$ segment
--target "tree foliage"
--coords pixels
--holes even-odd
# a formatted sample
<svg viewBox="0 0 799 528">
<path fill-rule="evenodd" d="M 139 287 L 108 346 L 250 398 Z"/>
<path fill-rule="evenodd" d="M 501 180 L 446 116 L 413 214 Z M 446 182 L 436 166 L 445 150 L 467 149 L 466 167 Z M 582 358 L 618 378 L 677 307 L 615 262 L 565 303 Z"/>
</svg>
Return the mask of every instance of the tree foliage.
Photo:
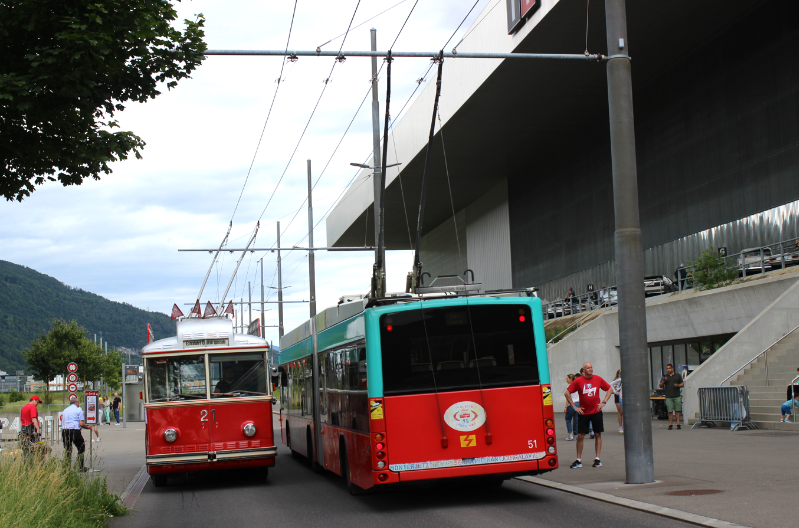
<svg viewBox="0 0 799 528">
<path fill-rule="evenodd" d="M 45 392 L 49 395 L 49 382 L 54 380 L 57 375 L 66 375 L 68 363 L 73 362 L 78 364 L 78 379 L 92 382 L 104 378 L 112 388 L 118 387 L 121 377 L 121 358 L 115 350 L 106 355 L 102 347 L 86 337 L 86 329 L 79 326 L 75 320 L 68 323 L 61 320 L 54 320 L 50 332 L 33 341 L 29 350 L 22 352 L 35 377 L 45 383 Z"/>
<path fill-rule="evenodd" d="M 728 268 L 725 260 L 713 246 L 709 246 L 696 260 L 691 263 L 693 267 L 692 275 L 695 283 L 700 290 L 707 290 L 727 285 L 738 277 L 738 271 L 734 268 Z"/>
<path fill-rule="evenodd" d="M 158 84 L 164 82 L 169 90 L 194 70 L 204 59 L 204 19 L 200 14 L 195 21 L 185 20 L 184 32 L 173 27 L 177 14 L 170 0 L 95 0 L 91 2 L 67 2 L 51 0 L 0 0 L 0 47 L 3 59 L 0 63 L 0 139 L 3 145 L 0 169 L 0 193 L 8 200 L 21 200 L 46 180 L 59 181 L 64 185 L 77 185 L 87 178 L 100 179 L 100 173 L 110 174 L 109 162 L 127 158 L 131 151 L 138 159 L 145 142 L 129 131 L 112 131 L 119 126 L 112 118 L 129 101 L 144 102 L 160 94 Z"/>
</svg>

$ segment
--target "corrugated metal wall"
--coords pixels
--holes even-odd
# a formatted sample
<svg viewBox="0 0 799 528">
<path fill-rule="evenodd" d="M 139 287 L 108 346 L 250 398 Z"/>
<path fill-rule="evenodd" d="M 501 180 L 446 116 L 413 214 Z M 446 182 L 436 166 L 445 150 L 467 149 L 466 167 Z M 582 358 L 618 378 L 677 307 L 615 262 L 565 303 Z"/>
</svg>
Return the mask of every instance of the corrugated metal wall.
<svg viewBox="0 0 799 528">
<path fill-rule="evenodd" d="M 455 223 L 451 218 L 438 226 L 421 239 L 420 252 L 420 258 L 423 264 L 423 271 L 431 274 L 431 278 L 425 278 L 425 284 L 427 285 L 438 276 L 455 274 L 462 277 L 467 266 L 466 210 L 462 210 L 455 215 Z M 435 285 L 450 285 L 458 283 L 453 279 L 448 279 L 439 281 Z"/>
<path fill-rule="evenodd" d="M 799 200 L 790 203 L 669 242 L 644 250 L 645 275 L 664 275 L 671 277 L 681 263 L 688 264 L 709 246 L 717 247 L 727 247 L 729 254 L 735 254 L 747 248 L 773 244 L 786 240 L 799 240 Z M 586 284 L 594 284 L 597 289 L 606 286 L 616 284 L 615 273 L 615 261 L 611 260 L 538 285 L 540 297 L 550 301 L 562 298 L 570 286 L 578 293 L 586 292 Z M 791 246 L 786 247 L 786 251 L 792 250 Z"/>
<path fill-rule="evenodd" d="M 645 85 L 634 84 L 640 215 L 648 271 L 671 274 L 678 260 L 689 260 L 705 242 L 705 230 L 720 229 L 731 252 L 782 236 L 758 220 L 757 227 L 739 220 L 799 199 L 799 2 L 774 1 L 765 3 Z M 531 160 L 528 170 L 511 175 L 508 180 L 513 276 L 514 287 L 553 285 L 543 297 L 562 298 L 572 281 L 588 282 L 601 283 L 614 257 L 614 218 L 607 108 L 586 119 L 548 158 Z"/>
<path fill-rule="evenodd" d="M 466 231 L 468 250 L 468 267 L 475 272 L 475 282 L 483 283 L 483 291 L 512 287 L 512 275 L 507 180 L 503 180 L 478 200 L 466 207 Z"/>
</svg>

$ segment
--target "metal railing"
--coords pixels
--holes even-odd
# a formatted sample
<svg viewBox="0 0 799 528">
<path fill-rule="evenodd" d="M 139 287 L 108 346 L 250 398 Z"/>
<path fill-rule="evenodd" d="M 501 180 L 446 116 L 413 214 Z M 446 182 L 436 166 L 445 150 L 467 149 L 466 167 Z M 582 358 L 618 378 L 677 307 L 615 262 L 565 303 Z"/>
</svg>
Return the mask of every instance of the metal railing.
<svg viewBox="0 0 799 528">
<path fill-rule="evenodd" d="M 796 376 L 789 384 L 790 394 L 790 398 L 792 410 L 792 415 L 794 419 L 794 423 L 796 423 L 796 398 L 797 396 L 794 387 L 799 380 L 799 376 Z"/>
<path fill-rule="evenodd" d="M 768 386 L 769 377 L 768 360 L 767 352 L 789 335 L 799 328 L 799 324 L 792 329 L 750 360 L 735 371 L 721 382 L 720 385 L 724 384 L 734 376 L 760 358 L 760 357 L 765 355 L 766 384 Z"/>
<path fill-rule="evenodd" d="M 547 341 L 547 347 L 551 346 L 552 344 L 562 336 L 572 331 L 572 329 L 576 329 L 580 327 L 585 321 L 591 317 L 592 312 L 588 312 L 581 317 L 576 320 L 563 329 L 557 334 Z"/>
<path fill-rule="evenodd" d="M 732 431 L 742 428 L 749 429 L 759 429 L 759 426 L 751 421 L 751 415 L 749 411 L 749 389 L 745 386 L 730 386 L 726 387 L 706 387 L 697 389 L 700 407 L 700 420 L 691 427 L 694 428 L 703 426 L 716 427 L 716 422 L 730 422 Z"/>
</svg>

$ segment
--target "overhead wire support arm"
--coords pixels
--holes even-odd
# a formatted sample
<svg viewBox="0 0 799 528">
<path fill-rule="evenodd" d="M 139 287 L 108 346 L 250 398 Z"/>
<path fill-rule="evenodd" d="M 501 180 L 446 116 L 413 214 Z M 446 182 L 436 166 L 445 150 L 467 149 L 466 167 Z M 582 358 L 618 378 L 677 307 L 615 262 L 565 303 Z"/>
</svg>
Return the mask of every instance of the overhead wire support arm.
<svg viewBox="0 0 799 528">
<path fill-rule="evenodd" d="M 601 54 L 556 54 L 534 53 L 490 53 L 468 52 L 409 52 L 391 51 L 391 57 L 396 58 L 436 58 L 455 59 L 459 58 L 470 59 L 527 59 L 550 60 L 598 61 L 605 62 L 609 58 Z M 315 57 L 387 57 L 390 51 L 323 51 L 309 50 L 295 51 L 273 50 L 208 50 L 203 53 L 207 56 L 284 56 L 295 58 L 304 56 Z"/>
<path fill-rule="evenodd" d="M 248 251 L 252 253 L 264 251 L 266 252 L 279 251 L 292 251 L 296 250 L 305 251 L 311 250 L 316 251 L 375 251 L 375 246 L 353 247 L 303 247 L 293 246 L 291 247 L 249 248 L 251 247 L 226 249 L 224 250 L 233 253 L 233 252 Z M 210 253 L 216 251 L 215 249 L 178 249 L 178 252 L 208 252 Z"/>
</svg>

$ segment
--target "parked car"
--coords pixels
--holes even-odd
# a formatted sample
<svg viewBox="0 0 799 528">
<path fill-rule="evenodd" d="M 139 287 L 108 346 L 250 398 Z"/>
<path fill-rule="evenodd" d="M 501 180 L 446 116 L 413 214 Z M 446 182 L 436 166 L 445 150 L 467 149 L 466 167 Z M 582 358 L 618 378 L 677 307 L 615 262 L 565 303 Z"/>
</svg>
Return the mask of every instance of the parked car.
<svg viewBox="0 0 799 528">
<path fill-rule="evenodd" d="M 598 297 L 598 304 L 600 307 L 604 307 L 616 305 L 618 301 L 617 296 L 617 292 L 616 288 L 610 288 L 608 289 L 600 289 Z"/>
<path fill-rule="evenodd" d="M 742 250 L 737 262 L 737 266 L 739 273 L 743 274 L 745 268 L 746 275 L 750 275 L 763 272 L 767 272 L 771 270 L 776 260 L 772 255 L 770 247 L 757 247 L 755 248 L 749 248 Z M 761 250 L 762 252 L 762 260 L 761 257 Z"/>
<path fill-rule="evenodd" d="M 645 296 L 649 296 L 660 295 L 673 292 L 678 291 L 678 286 L 670 279 L 662 274 L 657 276 L 648 276 L 644 277 Z"/>
</svg>

